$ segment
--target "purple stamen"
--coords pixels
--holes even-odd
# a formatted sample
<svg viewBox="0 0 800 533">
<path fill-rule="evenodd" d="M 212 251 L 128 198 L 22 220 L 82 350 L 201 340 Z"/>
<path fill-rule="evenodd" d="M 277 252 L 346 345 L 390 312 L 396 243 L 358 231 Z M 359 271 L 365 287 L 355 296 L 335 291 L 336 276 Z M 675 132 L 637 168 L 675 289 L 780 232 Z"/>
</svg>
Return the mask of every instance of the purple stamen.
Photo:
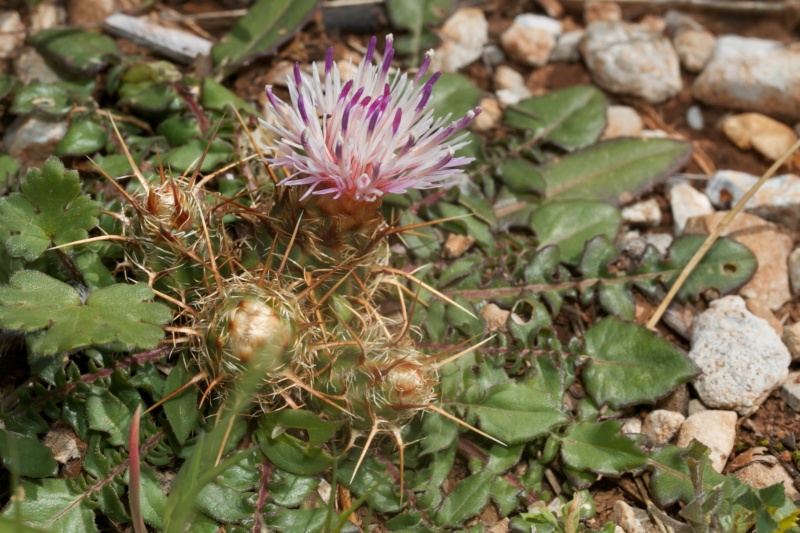
<svg viewBox="0 0 800 533">
<path fill-rule="evenodd" d="M 300 88 L 302 85 L 302 77 L 299 62 L 295 62 L 294 67 L 293 69 L 295 82 L 297 87 Z"/>
<path fill-rule="evenodd" d="M 339 100 L 346 98 L 353 85 L 353 80 L 348 80 L 345 84 L 342 89 L 339 98 Z"/>
<path fill-rule="evenodd" d="M 367 64 L 371 63 L 376 47 L 377 42 L 377 38 L 374 36 L 370 38 L 370 39 L 367 51 L 364 59 L 364 63 Z"/>
<path fill-rule="evenodd" d="M 372 116 L 368 125 L 368 133 L 372 134 L 373 133 L 376 126 L 378 120 L 382 114 L 383 113 L 374 113 Z"/>
<path fill-rule="evenodd" d="M 371 97 L 370 96 L 366 96 L 360 103 L 360 104 L 362 107 L 366 107 L 369 103 L 371 101 Z"/>
<path fill-rule="evenodd" d="M 398 131 L 401 122 L 402 116 L 402 111 L 399 107 L 395 114 L 395 115 L 392 126 L 392 132 L 396 135 Z"/>
<path fill-rule="evenodd" d="M 305 107 L 304 102 L 304 98 L 301 92 L 298 97 L 297 106 L 299 112 L 301 116 L 303 123 L 307 125 L 309 124 L 309 119 Z"/>
<path fill-rule="evenodd" d="M 353 105 L 357 104 L 359 99 L 360 98 L 364 91 L 364 87 L 360 87 L 351 100 L 350 104 Z"/>
<path fill-rule="evenodd" d="M 349 102 L 345 107 L 342 118 L 342 136 L 346 136 L 349 121 L 349 117 L 352 106 Z"/>
<path fill-rule="evenodd" d="M 280 105 L 272 90 L 272 86 L 268 84 L 265 88 L 265 91 L 271 106 L 278 116 L 282 117 L 283 119 L 284 115 Z"/>
<path fill-rule="evenodd" d="M 422 111 L 427 104 L 432 92 L 434 85 L 441 75 L 441 72 L 436 72 L 425 84 L 422 90 L 422 97 L 417 107 L 417 111 Z"/>
<path fill-rule="evenodd" d="M 341 162 L 343 158 L 343 141 L 341 136 L 337 136 L 334 147 L 334 154 L 337 160 L 337 163 Z"/>
<path fill-rule="evenodd" d="M 394 50 L 391 46 L 391 40 L 387 40 L 387 48 L 384 53 L 384 59 L 381 71 L 382 74 L 385 75 L 387 74 L 391 64 L 394 54 Z"/>
<path fill-rule="evenodd" d="M 421 64 L 417 73 L 413 79 L 413 83 L 416 84 L 425 74 L 430 65 L 433 55 L 433 51 L 429 50 L 425 55 L 425 59 L 424 59 L 422 64 Z"/>
<path fill-rule="evenodd" d="M 333 58 L 334 46 L 330 46 L 327 51 L 325 65 L 325 71 L 324 75 L 326 79 L 331 71 L 333 64 Z"/>
</svg>

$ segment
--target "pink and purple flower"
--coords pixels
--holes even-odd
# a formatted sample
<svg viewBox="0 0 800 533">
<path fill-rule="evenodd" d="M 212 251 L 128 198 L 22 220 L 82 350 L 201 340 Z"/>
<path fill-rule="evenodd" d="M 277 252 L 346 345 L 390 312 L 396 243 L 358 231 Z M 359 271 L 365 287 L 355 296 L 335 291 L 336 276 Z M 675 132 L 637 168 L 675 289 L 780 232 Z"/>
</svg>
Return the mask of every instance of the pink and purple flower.
<svg viewBox="0 0 800 533">
<path fill-rule="evenodd" d="M 271 86 L 266 87 L 269 104 L 276 117 L 275 123 L 263 123 L 281 136 L 270 163 L 288 168 L 292 173 L 281 181 L 281 185 L 308 186 L 304 195 L 333 195 L 333 199 L 345 198 L 357 201 L 374 202 L 386 194 L 403 193 L 410 189 L 425 189 L 452 184 L 472 158 L 454 156 L 457 150 L 467 144 L 465 132 L 457 135 L 482 110 L 477 107 L 458 120 L 451 122 L 449 116 L 436 119 L 428 105 L 434 85 L 440 76 L 438 72 L 423 81 L 433 54 L 430 50 L 413 78 L 406 73 L 388 74 L 394 53 L 392 36 L 388 34 L 382 62 L 373 65 L 377 39 L 372 37 L 363 61 L 359 64 L 353 78 L 345 82 L 333 58 L 333 46 L 328 50 L 322 77 L 315 62 L 310 77 L 302 74 L 298 62 L 294 67 L 294 76 L 289 77 L 290 104 L 275 96 Z"/>
</svg>

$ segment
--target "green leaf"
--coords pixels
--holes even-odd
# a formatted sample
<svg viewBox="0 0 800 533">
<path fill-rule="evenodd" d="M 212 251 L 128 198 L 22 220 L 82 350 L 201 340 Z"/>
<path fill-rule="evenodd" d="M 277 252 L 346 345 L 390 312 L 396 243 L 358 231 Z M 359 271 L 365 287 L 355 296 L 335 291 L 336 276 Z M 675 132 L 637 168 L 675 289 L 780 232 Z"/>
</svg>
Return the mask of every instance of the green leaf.
<svg viewBox="0 0 800 533">
<path fill-rule="evenodd" d="M 339 422 L 331 422 L 323 420 L 316 414 L 312 412 L 303 410 L 285 409 L 275 412 L 269 413 L 264 415 L 268 420 L 268 424 L 274 428 L 273 432 L 288 429 L 300 429 L 305 431 L 308 436 L 308 442 L 313 446 L 318 446 L 328 441 L 343 424 Z"/>
<path fill-rule="evenodd" d="M 678 292 L 678 298 L 695 298 L 708 289 L 715 289 L 721 293 L 726 293 L 739 287 L 745 283 L 751 278 L 758 266 L 758 262 L 754 254 L 745 246 L 731 239 L 723 238 L 717 240 L 694 270 Z M 686 265 L 705 240 L 707 236 L 695 235 L 689 235 L 678 238 L 670 247 L 669 258 L 678 269 Z M 680 272 L 676 272 L 668 282 L 669 287 L 677 278 Z"/>
<path fill-rule="evenodd" d="M 481 512 L 488 502 L 492 484 L 496 475 L 490 472 L 480 472 L 460 481 L 453 492 L 447 496 L 436 518 L 437 524 L 445 526 L 460 526 L 464 520 Z"/>
<path fill-rule="evenodd" d="M 569 201 L 548 203 L 535 211 L 531 217 L 531 225 L 539 241 L 538 249 L 551 245 L 557 245 L 562 261 L 575 264 L 583 251 L 585 242 L 598 235 L 604 235 L 611 239 L 615 238 L 623 220 L 617 209 L 607 203 L 587 200 L 573 200 Z"/>
<path fill-rule="evenodd" d="M 35 436 L 24 435 L 12 432 L 5 429 L 0 429 L 0 459 L 5 467 L 9 470 L 23 476 L 37 478 L 52 476 L 58 472 L 58 464 L 55 460 L 52 451 L 41 443 Z"/>
<path fill-rule="evenodd" d="M 108 140 L 108 132 L 101 126 L 95 122 L 90 120 L 83 120 L 79 121 L 73 121 L 66 135 L 59 143 L 56 148 L 56 155 L 60 156 L 71 155 L 69 156 L 89 155 L 102 150 Z"/>
<path fill-rule="evenodd" d="M 286 433 L 281 433 L 273 438 L 268 436 L 260 440 L 261 448 L 265 455 L 278 467 L 297 475 L 312 475 L 317 474 L 332 466 L 334 459 L 324 451 L 322 447 L 311 445 Z"/>
<path fill-rule="evenodd" d="M 202 488 L 199 493 L 197 499 L 198 508 L 211 517 L 222 522 L 235 522 L 252 516 L 254 511 L 254 506 L 246 501 L 248 493 L 241 493 L 229 488 L 223 487 L 215 483 L 210 483 Z"/>
<path fill-rule="evenodd" d="M 210 77 L 206 77 L 203 81 L 203 86 L 200 104 L 206 109 L 220 110 L 222 111 L 226 110 L 228 106 L 233 105 L 238 109 L 243 110 L 254 115 L 258 115 L 258 111 L 248 103 L 237 96 L 223 85 Z"/>
<path fill-rule="evenodd" d="M 566 465 L 579 470 L 587 470 L 595 473 L 617 475 L 643 467 L 646 463 L 646 454 L 640 450 L 636 444 L 618 433 L 622 424 L 617 421 L 606 421 L 598 423 L 578 423 L 569 427 L 562 439 L 561 456 Z"/>
<path fill-rule="evenodd" d="M 691 361 L 669 342 L 641 326 L 609 317 L 590 328 L 586 335 L 586 352 L 590 358 L 582 374 L 586 390 L 598 406 L 608 405 L 615 409 L 624 406 L 652 402 L 668 393 L 679 384 L 686 382 L 697 374 L 697 370 Z"/>
<path fill-rule="evenodd" d="M 74 72 L 84 75 L 95 74 L 105 67 L 111 59 L 121 56 L 119 50 L 114 40 L 100 33 L 89 32 L 69 29 L 49 29 L 38 32 L 29 38 L 28 42 L 38 50 L 41 54 L 58 62 Z"/>
<path fill-rule="evenodd" d="M 208 143 L 200 139 L 194 139 L 183 145 L 169 150 L 160 156 L 164 166 L 170 166 L 174 170 L 182 173 L 195 168 L 206 149 Z M 218 139 L 211 141 L 209 149 L 204 158 L 200 169 L 203 172 L 209 172 L 226 162 L 230 161 L 233 153 L 233 148 L 230 144 Z"/>
<path fill-rule="evenodd" d="M 89 427 L 97 431 L 103 431 L 109 435 L 109 443 L 116 446 L 128 446 L 128 434 L 132 418 L 132 414 L 128 407 L 116 396 L 107 389 L 100 387 L 93 387 L 86 403 L 86 413 Z"/>
<path fill-rule="evenodd" d="M 51 244 L 60 245 L 87 238 L 87 231 L 97 225 L 100 205 L 81 193 L 77 171 L 66 171 L 61 162 L 56 159 L 51 159 L 44 163 L 42 170 L 30 169 L 21 187 L 21 191 L 0 199 L 0 226 L 12 232 L 12 236 L 5 243 L 9 254 L 13 257 L 22 257 L 28 261 L 32 261 L 41 255 Z"/>
<path fill-rule="evenodd" d="M 459 74 L 449 73 L 442 73 L 440 77 L 434 86 L 431 99 L 427 109 L 434 109 L 434 119 L 451 114 L 451 120 L 458 120 L 477 105 L 483 92 L 468 78 Z M 426 80 L 431 76 L 427 76 L 422 79 Z"/>
<path fill-rule="evenodd" d="M 545 94 L 541 96 L 524 100 L 506 110 L 503 121 L 509 126 L 532 131 L 535 136 L 554 143 L 569 150 L 587 146 L 597 141 L 605 126 L 605 106 L 603 93 L 593 86 L 579 85 Z"/>
<path fill-rule="evenodd" d="M 269 489 L 270 498 L 277 504 L 284 507 L 297 507 L 319 486 L 320 480 L 315 477 L 299 476 L 278 469 L 270 476 Z"/>
<path fill-rule="evenodd" d="M 58 117 L 64 116 L 71 110 L 72 106 L 69 93 L 64 83 L 46 83 L 35 81 L 16 91 L 11 109 L 12 113 L 22 115 L 36 111 L 48 115 Z"/>
<path fill-rule="evenodd" d="M 403 53 L 411 55 L 412 66 L 416 66 L 420 55 L 427 49 L 433 47 L 438 39 L 429 29 L 432 25 L 436 25 L 455 9 L 456 0 L 388 0 L 385 5 L 393 27 L 408 30 L 409 35 L 397 37 L 394 46 Z"/>
<path fill-rule="evenodd" d="M 478 416 L 482 430 L 508 445 L 526 442 L 542 436 L 569 419 L 560 410 L 558 404 L 561 400 L 551 398 L 547 391 L 539 388 L 539 381 L 534 379 L 521 383 L 511 381 L 492 388 L 481 401 L 467 405 L 472 413 Z"/>
<path fill-rule="evenodd" d="M 21 494 L 25 497 L 19 502 L 10 504 L 3 510 L 3 515 L 10 518 L 15 517 L 17 512 L 22 518 L 24 523 L 33 526 L 45 528 L 49 531 L 90 533 L 98 531 L 94 521 L 94 512 L 88 507 L 82 503 L 83 494 L 76 494 L 71 490 L 67 480 L 47 478 L 33 481 L 23 479 L 20 485 Z"/>
<path fill-rule="evenodd" d="M 149 302 L 155 295 L 146 285 L 117 284 L 94 291 L 83 302 L 79 291 L 68 285 L 37 271 L 23 271 L 13 274 L 9 286 L 0 286 L 0 329 L 40 333 L 29 338 L 29 347 L 35 355 L 51 355 L 68 352 L 93 345 L 108 345 L 112 343 L 120 343 L 128 349 L 150 349 L 156 347 L 163 336 L 163 330 L 158 326 L 171 320 L 171 311 L 165 305 Z"/>
<path fill-rule="evenodd" d="M 0 152 L 0 184 L 6 184 L 18 171 L 20 166 L 14 157 Z"/>
<path fill-rule="evenodd" d="M 228 74 L 254 58 L 272 53 L 279 45 L 292 37 L 309 18 L 318 5 L 318 0 L 257 0 L 248 11 L 211 51 L 211 56 L 217 69 L 224 69 Z"/>
<path fill-rule="evenodd" d="M 326 508 L 306 509 L 292 509 L 280 508 L 274 513 L 270 513 L 265 516 L 266 524 L 277 531 L 289 533 L 312 531 L 324 531 L 324 527 L 328 516 L 328 511 Z"/>
<path fill-rule="evenodd" d="M 192 386 L 164 403 L 164 410 L 172 430 L 180 444 L 184 444 L 194 428 L 200 413 L 197 407 L 198 388 Z M 172 369 L 167 378 L 164 393 L 164 397 L 190 381 L 191 377 L 187 367 L 189 362 L 182 358 Z"/>
<path fill-rule="evenodd" d="M 424 436 L 420 444 L 420 455 L 430 454 L 448 448 L 456 439 L 458 435 L 458 425 L 454 422 L 436 413 L 427 413 L 422 419 L 422 426 L 420 434 Z"/>
<path fill-rule="evenodd" d="M 668 446 L 652 451 L 648 462 L 654 469 L 650 481 L 650 487 L 654 499 L 659 506 L 666 507 L 672 505 L 678 501 L 688 503 L 695 498 L 695 490 L 690 470 L 684 455 L 690 449 L 698 446 L 706 450 L 704 446 L 695 440 L 686 450 L 675 446 Z M 726 478 L 712 469 L 709 462 L 703 470 L 703 483 L 701 489 L 710 492 Z"/>
<path fill-rule="evenodd" d="M 666 139 L 620 139 L 600 143 L 539 167 L 531 165 L 532 183 L 544 182 L 546 199 L 550 201 L 579 199 L 605 201 L 618 205 L 622 196 L 636 195 L 660 182 L 685 163 L 691 153 L 691 145 L 684 142 Z M 531 189 L 526 185 L 506 181 L 510 188 L 524 192 Z"/>
<path fill-rule="evenodd" d="M 338 470 L 339 480 L 354 492 L 361 495 L 368 495 L 366 501 L 380 512 L 397 512 L 401 507 L 398 487 L 386 464 L 373 457 L 367 457 L 360 466 L 352 482 L 350 482 L 360 450 L 355 450 Z"/>
</svg>

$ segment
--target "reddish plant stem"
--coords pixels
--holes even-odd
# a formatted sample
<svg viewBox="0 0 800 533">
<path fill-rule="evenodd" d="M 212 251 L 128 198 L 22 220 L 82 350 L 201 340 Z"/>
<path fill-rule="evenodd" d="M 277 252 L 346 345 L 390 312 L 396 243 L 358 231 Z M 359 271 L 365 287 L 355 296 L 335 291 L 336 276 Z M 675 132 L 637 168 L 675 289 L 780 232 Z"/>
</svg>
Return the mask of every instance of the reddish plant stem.
<svg viewBox="0 0 800 533">
<path fill-rule="evenodd" d="M 260 486 L 256 508 L 254 514 L 254 523 L 252 531 L 254 533 L 259 533 L 262 529 L 262 510 L 266 502 L 268 494 L 268 486 L 271 475 L 271 470 L 269 461 L 265 459 L 261 466 L 261 471 Z"/>
<path fill-rule="evenodd" d="M 181 98 L 185 101 L 190 111 L 194 114 L 198 121 L 198 125 L 200 128 L 202 133 L 204 134 L 210 129 L 210 124 L 204 113 L 202 108 L 187 89 L 187 88 L 178 83 L 174 83 L 173 87 Z"/>
<path fill-rule="evenodd" d="M 488 459 L 487 455 L 474 444 L 463 437 L 459 438 L 457 452 L 468 460 L 473 459 L 477 459 L 485 463 Z M 531 505 L 539 500 L 536 496 L 527 490 L 517 477 L 507 471 L 502 477 L 510 484 L 522 492 L 520 498 L 524 501 L 526 505 Z"/>
</svg>

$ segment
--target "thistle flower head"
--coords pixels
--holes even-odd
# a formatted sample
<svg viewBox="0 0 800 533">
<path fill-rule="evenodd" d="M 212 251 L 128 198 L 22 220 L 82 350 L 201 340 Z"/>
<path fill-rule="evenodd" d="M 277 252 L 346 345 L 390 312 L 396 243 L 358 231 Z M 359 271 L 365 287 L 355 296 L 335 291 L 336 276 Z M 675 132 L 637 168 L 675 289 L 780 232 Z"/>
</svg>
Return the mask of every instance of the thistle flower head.
<svg viewBox="0 0 800 533">
<path fill-rule="evenodd" d="M 373 202 L 388 193 L 402 193 L 410 189 L 425 189 L 451 184 L 471 158 L 454 156 L 455 152 L 465 144 L 466 133 L 457 135 L 481 110 L 478 106 L 459 119 L 451 122 L 449 115 L 435 120 L 428 106 L 433 87 L 440 75 L 436 73 L 427 80 L 423 80 L 434 52 L 429 51 L 418 72 L 412 77 L 405 73 L 388 74 L 393 55 L 392 36 L 388 34 L 382 62 L 373 64 L 377 38 L 371 38 L 365 58 L 358 66 L 352 79 L 344 81 L 333 59 L 333 47 L 328 49 L 323 74 L 314 62 L 311 77 L 303 75 L 297 62 L 289 79 L 290 104 L 275 96 L 270 85 L 266 87 L 269 104 L 277 119 L 274 124 L 263 123 L 282 137 L 277 143 L 275 157 L 269 161 L 294 171 L 280 184 L 308 187 L 305 195 L 333 195 L 334 200 L 344 196 L 357 201 Z"/>
</svg>

